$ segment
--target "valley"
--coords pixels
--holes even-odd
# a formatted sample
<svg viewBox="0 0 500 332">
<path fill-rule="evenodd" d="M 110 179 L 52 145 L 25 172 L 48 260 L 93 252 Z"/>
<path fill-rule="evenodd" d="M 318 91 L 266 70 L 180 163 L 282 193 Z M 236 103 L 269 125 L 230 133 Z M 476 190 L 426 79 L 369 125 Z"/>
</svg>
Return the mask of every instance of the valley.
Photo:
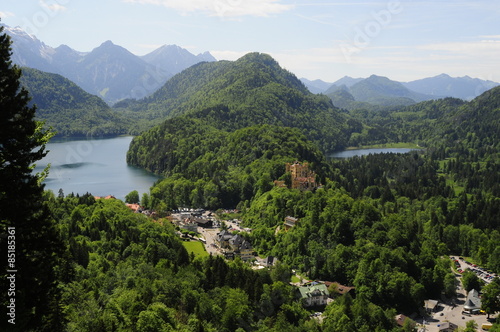
<svg viewBox="0 0 500 332">
<path fill-rule="evenodd" d="M 17 311 L 23 315 L 17 331 L 97 331 L 334 331 L 419 331 L 452 323 L 465 330 L 474 328 L 474 319 L 461 319 L 454 308 L 446 306 L 441 315 L 427 309 L 438 299 L 447 304 L 463 299 L 463 290 L 481 290 L 481 323 L 492 322 L 492 331 L 499 331 L 500 278 L 483 279 L 473 270 L 457 274 L 450 256 L 465 257 L 498 276 L 500 268 L 500 87 L 493 86 L 469 100 L 448 96 L 439 97 L 440 89 L 412 91 L 405 85 L 374 74 L 366 79 L 343 78 L 341 87 L 308 81 L 331 91 L 317 94 L 267 53 L 250 52 L 235 60 L 178 62 L 177 72 L 140 98 L 127 98 L 114 90 L 105 101 L 94 94 L 113 87 L 108 80 L 92 94 L 60 74 L 13 66 L 9 63 L 8 39 L 2 32 L 0 42 L 6 88 L 0 89 L 1 177 L 9 181 L 0 185 L 2 227 L 15 227 L 18 238 Z M 108 41 L 87 55 L 77 54 L 64 47 L 58 48 L 87 64 L 89 74 L 99 71 L 91 60 L 118 48 L 116 59 L 128 59 L 142 70 L 124 71 L 116 80 L 137 85 L 134 74 L 143 77 L 145 63 L 165 64 L 168 47 L 163 47 L 141 59 Z M 199 214 L 211 211 L 229 222 L 211 228 Z M 196 237 L 195 230 L 203 234 L 209 255 L 182 239 Z M 254 262 L 273 256 L 273 263 L 257 269 Z"/>
</svg>

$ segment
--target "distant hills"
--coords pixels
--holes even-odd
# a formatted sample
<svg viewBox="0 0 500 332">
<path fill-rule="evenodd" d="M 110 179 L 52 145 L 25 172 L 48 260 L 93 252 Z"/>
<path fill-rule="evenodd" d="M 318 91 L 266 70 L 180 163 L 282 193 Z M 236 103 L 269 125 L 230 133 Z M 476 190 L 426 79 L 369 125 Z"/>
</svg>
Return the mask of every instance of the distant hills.
<svg viewBox="0 0 500 332">
<path fill-rule="evenodd" d="M 11 36 L 13 43 L 13 62 L 21 66 L 59 74 L 71 80 L 88 92 L 99 96 L 109 103 L 113 103 L 123 99 L 132 98 L 137 99 L 145 97 L 160 88 L 169 78 L 192 65 L 204 61 L 216 61 L 216 59 L 207 52 L 197 55 L 193 55 L 188 51 L 175 45 L 165 45 L 144 56 L 136 56 L 124 48 L 107 41 L 91 51 L 87 53 L 75 51 L 64 44 L 54 49 L 17 27 L 13 28 L 3 25 L 7 34 Z"/>
<path fill-rule="evenodd" d="M 414 104 L 418 102 L 437 98 L 436 97 L 415 92 L 407 88 L 401 83 L 379 76 L 373 75 L 368 78 L 360 80 L 355 83 L 351 81 L 348 83 L 354 83 L 350 86 L 342 85 L 333 85 L 324 93 L 330 97 L 336 106 L 348 109 L 353 109 L 364 106 L 363 103 L 367 103 L 372 105 L 385 106 L 402 106 Z M 343 82 L 347 81 L 344 77 Z"/>
<path fill-rule="evenodd" d="M 339 107 L 348 109 L 352 109 L 361 107 L 376 108 L 376 106 L 401 106 L 414 104 L 421 101 L 449 97 L 459 98 L 465 100 L 470 100 L 478 96 L 484 92 L 500 84 L 495 82 L 467 77 L 451 77 L 445 73 L 437 76 L 408 82 L 397 82 L 384 77 L 373 75 L 367 78 L 354 78 L 346 76 L 333 83 L 330 83 L 318 80 L 312 81 L 302 78 L 302 81 L 312 93 L 322 93 L 331 97 L 334 104 Z"/>
<path fill-rule="evenodd" d="M 487 80 L 483 80 L 475 78 L 471 78 L 468 76 L 453 78 L 446 74 L 442 74 L 437 76 L 413 81 L 407 83 L 403 83 L 407 88 L 417 92 L 429 95 L 438 96 L 436 97 L 442 96 L 458 98 L 466 100 L 471 100 L 494 87 L 500 85 L 500 83 Z"/>
</svg>

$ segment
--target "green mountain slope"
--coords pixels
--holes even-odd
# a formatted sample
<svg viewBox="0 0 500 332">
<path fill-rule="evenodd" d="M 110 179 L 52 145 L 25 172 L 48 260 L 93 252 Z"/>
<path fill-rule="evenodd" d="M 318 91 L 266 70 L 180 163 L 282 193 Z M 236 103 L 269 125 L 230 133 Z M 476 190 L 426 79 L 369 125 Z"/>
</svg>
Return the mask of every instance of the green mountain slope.
<svg viewBox="0 0 500 332">
<path fill-rule="evenodd" d="M 448 130 L 455 129 L 459 137 L 464 138 L 470 137 L 474 134 L 481 141 L 485 143 L 495 145 L 500 139 L 500 87 L 496 87 L 485 92 L 468 103 L 459 108 L 456 113 L 447 115 Z"/>
<path fill-rule="evenodd" d="M 154 172 L 164 174 L 166 178 L 154 186 L 151 191 L 152 198 L 151 203 L 157 209 L 174 209 L 180 206 L 191 206 L 208 208 L 233 207 L 244 201 L 250 200 L 256 192 L 267 192 L 272 186 L 272 181 L 282 176 L 285 172 L 285 163 L 297 160 L 308 160 L 315 169 L 321 171 L 324 166 L 324 158 L 317 146 L 307 140 L 299 129 L 268 125 L 251 126 L 230 132 L 224 131 L 205 124 L 203 120 L 181 116 L 166 121 L 161 125 L 154 128 L 133 140 L 127 155 L 127 162 Z"/>
<path fill-rule="evenodd" d="M 349 135 L 349 128 L 346 115 L 339 112 L 326 97 L 312 95 L 295 76 L 284 70 L 268 55 L 252 53 L 234 62 L 205 63 L 194 66 L 173 78 L 160 91 L 141 103 L 148 107 L 146 112 L 163 110 L 164 114 L 173 117 L 133 139 L 127 157 L 127 163 L 164 175 L 166 179 L 155 185 L 151 192 L 153 205 L 157 208 L 174 208 L 180 206 L 191 206 L 215 208 L 223 206 L 230 207 L 249 200 L 258 192 L 265 192 L 272 187 L 272 181 L 282 177 L 285 172 L 285 162 L 308 161 L 321 178 L 325 168 L 323 151 L 331 151 L 345 146 Z"/>
<path fill-rule="evenodd" d="M 323 150 L 330 151 L 342 148 L 347 143 L 348 129 L 345 116 L 336 109 L 327 97 L 314 95 L 291 73 L 281 68 L 277 62 L 267 54 L 251 53 L 234 62 L 222 61 L 215 63 L 203 63 L 193 66 L 170 79 L 161 89 L 151 96 L 128 106 L 131 113 L 140 122 L 149 124 L 156 123 L 154 119 L 174 117 L 184 114 L 194 118 L 202 119 L 217 128 L 229 131 L 260 124 L 269 124 L 299 128 L 305 133 L 306 137 L 319 143 Z"/>
<path fill-rule="evenodd" d="M 29 92 L 32 98 L 31 102 L 37 105 L 37 118 L 41 120 L 45 120 L 47 125 L 52 127 L 56 131 L 58 136 L 105 136 L 123 134 L 127 132 L 127 124 L 126 120 L 111 109 L 103 100 L 98 97 L 88 93 L 69 80 L 57 74 L 46 73 L 32 68 L 23 68 L 23 74 L 21 78 L 21 83 Z"/>
</svg>

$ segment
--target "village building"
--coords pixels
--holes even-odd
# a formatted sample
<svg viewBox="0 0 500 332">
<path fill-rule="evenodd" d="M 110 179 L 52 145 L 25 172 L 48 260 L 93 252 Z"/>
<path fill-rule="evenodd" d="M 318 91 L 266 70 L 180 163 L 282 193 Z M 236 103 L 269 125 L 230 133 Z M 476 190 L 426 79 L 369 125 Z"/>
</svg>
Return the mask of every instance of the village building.
<svg viewBox="0 0 500 332">
<path fill-rule="evenodd" d="M 229 241 L 234 235 L 230 232 L 226 230 L 224 230 L 219 233 L 218 233 L 216 238 L 217 242 L 218 243 L 220 248 L 227 248 L 229 245 Z"/>
<path fill-rule="evenodd" d="M 131 203 L 126 203 L 126 206 L 130 208 L 131 210 L 135 212 L 140 213 L 142 212 L 142 209 L 140 205 L 135 203 L 129 204 Z"/>
<path fill-rule="evenodd" d="M 197 232 L 198 224 L 191 218 L 187 218 L 185 219 L 179 223 L 179 227 L 183 229 L 185 229 L 192 232 Z"/>
<path fill-rule="evenodd" d="M 302 301 L 303 306 L 306 307 L 317 306 L 321 306 L 326 305 L 329 297 L 329 293 L 327 287 L 324 283 L 313 282 L 307 285 L 302 286 L 298 288 L 298 295 Z"/>
<path fill-rule="evenodd" d="M 273 256 L 267 256 L 264 260 L 263 265 L 267 267 L 275 266 L 279 261 L 277 257 Z"/>
<path fill-rule="evenodd" d="M 455 324 L 450 322 L 444 322 L 439 325 L 439 331 L 442 332 L 453 332 L 457 330 L 458 329 L 458 325 Z"/>
<path fill-rule="evenodd" d="M 195 222 L 196 222 L 199 227 L 207 228 L 211 228 L 213 224 L 213 220 L 210 218 L 201 217 L 197 218 L 193 218 Z"/>
<path fill-rule="evenodd" d="M 245 261 L 252 260 L 250 259 L 254 258 L 253 249 L 249 241 L 245 240 L 241 243 L 241 244 L 239 248 L 239 255 L 242 260 Z"/>
<path fill-rule="evenodd" d="M 103 197 L 101 196 L 94 196 L 94 199 L 98 200 L 99 199 L 116 199 L 116 197 L 112 195 L 108 195 Z"/>
<path fill-rule="evenodd" d="M 396 322 L 398 326 L 403 327 L 408 320 L 414 329 L 416 325 L 415 321 L 412 320 L 408 317 L 403 314 L 398 314 L 395 318 Z"/>
<path fill-rule="evenodd" d="M 250 242 L 243 237 L 239 234 L 234 235 L 228 231 L 224 230 L 217 235 L 216 239 L 221 249 L 225 249 L 224 254 L 227 259 L 232 259 L 238 255 L 243 261 L 247 261 L 253 259 L 254 257 L 253 249 Z"/>
<path fill-rule="evenodd" d="M 468 294 L 467 298 L 464 304 L 464 311 L 467 311 L 471 313 L 474 311 L 479 311 L 481 308 L 481 301 L 478 290 L 472 289 Z"/>
<path fill-rule="evenodd" d="M 298 218 L 293 217 L 289 216 L 286 216 L 284 222 L 284 227 L 287 231 L 293 227 L 295 226 L 298 221 Z"/>
<path fill-rule="evenodd" d="M 356 288 L 354 287 L 346 286 L 341 284 L 337 282 L 333 282 L 325 281 L 324 283 L 327 287 L 329 291 L 329 293 L 333 295 L 340 296 L 344 295 L 354 290 Z"/>
<path fill-rule="evenodd" d="M 437 310 L 439 301 L 437 300 L 433 300 L 429 299 L 424 301 L 424 305 L 427 313 L 431 314 L 431 313 L 436 311 Z"/>
</svg>

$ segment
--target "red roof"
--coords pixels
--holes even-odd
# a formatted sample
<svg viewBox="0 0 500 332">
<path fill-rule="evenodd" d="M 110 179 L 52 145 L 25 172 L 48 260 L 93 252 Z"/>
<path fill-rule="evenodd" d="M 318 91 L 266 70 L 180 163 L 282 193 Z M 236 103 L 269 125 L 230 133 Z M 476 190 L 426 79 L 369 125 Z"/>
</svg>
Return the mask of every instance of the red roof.
<svg viewBox="0 0 500 332">
<path fill-rule="evenodd" d="M 126 203 L 126 206 L 133 210 L 133 211 L 137 211 L 140 207 L 140 205 L 138 204 L 132 204 Z"/>
</svg>

